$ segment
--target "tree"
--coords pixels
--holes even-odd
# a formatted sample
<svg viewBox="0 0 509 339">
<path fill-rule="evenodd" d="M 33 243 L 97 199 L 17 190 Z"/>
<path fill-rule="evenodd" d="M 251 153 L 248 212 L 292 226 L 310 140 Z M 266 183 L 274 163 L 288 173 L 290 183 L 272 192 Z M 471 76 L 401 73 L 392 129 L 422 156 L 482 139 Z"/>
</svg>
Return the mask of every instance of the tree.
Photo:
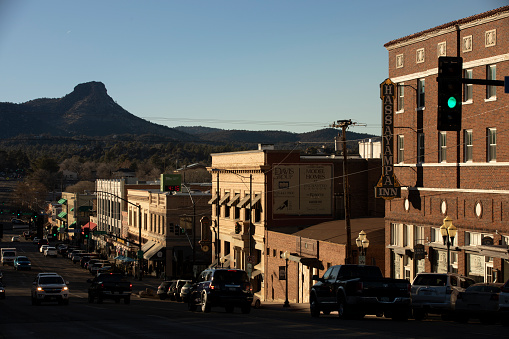
<svg viewBox="0 0 509 339">
<path fill-rule="evenodd" d="M 72 186 L 68 186 L 65 190 L 67 192 L 82 194 L 84 194 L 86 190 L 87 191 L 91 192 L 95 191 L 95 183 L 91 181 L 81 181 Z"/>
</svg>

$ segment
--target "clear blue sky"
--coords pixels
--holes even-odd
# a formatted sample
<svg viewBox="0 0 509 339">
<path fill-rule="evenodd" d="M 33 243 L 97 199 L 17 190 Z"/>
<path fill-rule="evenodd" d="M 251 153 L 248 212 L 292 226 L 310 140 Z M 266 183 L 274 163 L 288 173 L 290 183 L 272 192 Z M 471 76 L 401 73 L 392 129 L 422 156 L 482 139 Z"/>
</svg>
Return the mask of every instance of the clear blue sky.
<svg viewBox="0 0 509 339">
<path fill-rule="evenodd" d="M 308 132 L 323 128 L 339 119 L 349 119 L 369 126 L 352 128 L 355 132 L 380 134 L 381 116 L 379 86 L 388 76 L 388 52 L 383 46 L 386 42 L 452 21 L 480 13 L 509 4 L 508 0 L 345 1 L 341 0 L 169 0 L 165 1 L 137 0 L 0 0 L 0 101 L 19 103 L 38 98 L 60 98 L 71 92 L 77 84 L 92 81 L 102 81 L 112 98 L 130 113 L 155 123 L 170 126 L 206 126 L 226 129 L 273 130 Z"/>
</svg>

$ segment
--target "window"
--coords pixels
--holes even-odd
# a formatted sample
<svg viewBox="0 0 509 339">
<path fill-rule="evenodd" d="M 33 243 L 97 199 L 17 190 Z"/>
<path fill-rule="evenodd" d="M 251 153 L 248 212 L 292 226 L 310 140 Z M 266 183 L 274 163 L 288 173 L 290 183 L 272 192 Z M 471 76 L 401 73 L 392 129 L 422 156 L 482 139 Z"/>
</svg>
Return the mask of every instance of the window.
<svg viewBox="0 0 509 339">
<path fill-rule="evenodd" d="M 418 82 L 418 108 L 424 108 L 425 106 L 425 79 L 419 79 Z"/>
<path fill-rule="evenodd" d="M 464 162 L 471 162 L 473 159 L 473 139 L 472 134 L 473 134 L 472 130 L 465 130 L 464 133 Z"/>
<path fill-rule="evenodd" d="M 439 137 L 439 162 L 446 162 L 446 153 L 447 147 L 446 132 L 440 132 Z"/>
<path fill-rule="evenodd" d="M 464 96 L 463 101 L 466 102 L 472 102 L 473 98 L 473 84 L 464 84 Z M 470 70 L 464 70 L 464 78 L 467 79 L 472 79 L 473 77 L 473 72 L 470 68 Z"/>
<path fill-rule="evenodd" d="M 487 72 L 486 76 L 487 80 L 496 80 L 496 65 L 487 65 Z M 496 99 L 496 86 L 486 86 L 486 99 Z"/>
<path fill-rule="evenodd" d="M 413 232 L 414 226 L 412 225 L 403 225 L 403 247 L 414 247 L 412 246 L 413 238 Z"/>
<path fill-rule="evenodd" d="M 415 232 L 414 244 L 422 244 L 424 245 L 426 241 L 425 236 L 424 230 L 424 226 L 415 226 L 414 232 Z"/>
<path fill-rule="evenodd" d="M 439 243 L 443 243 L 443 240 L 441 235 L 440 228 L 432 228 L 431 231 L 431 242 Z"/>
<path fill-rule="evenodd" d="M 397 111 L 404 111 L 404 84 L 398 84 L 397 89 L 397 99 L 398 97 L 397 106 Z"/>
<path fill-rule="evenodd" d="M 418 133 L 418 149 L 417 162 L 420 163 L 424 163 L 425 161 L 425 137 L 424 133 Z"/>
<path fill-rule="evenodd" d="M 496 161 L 496 142 L 497 144 L 496 137 L 496 129 L 494 128 L 489 128 L 487 131 L 487 159 L 489 162 L 492 161 Z"/>
<path fill-rule="evenodd" d="M 397 141 L 398 153 L 398 160 L 397 158 L 398 163 L 403 163 L 404 159 L 404 136 L 402 135 L 398 135 Z"/>
<path fill-rule="evenodd" d="M 391 245 L 398 246 L 399 246 L 400 241 L 399 240 L 399 228 L 400 224 L 391 223 L 391 237 L 390 242 L 391 240 Z"/>
</svg>

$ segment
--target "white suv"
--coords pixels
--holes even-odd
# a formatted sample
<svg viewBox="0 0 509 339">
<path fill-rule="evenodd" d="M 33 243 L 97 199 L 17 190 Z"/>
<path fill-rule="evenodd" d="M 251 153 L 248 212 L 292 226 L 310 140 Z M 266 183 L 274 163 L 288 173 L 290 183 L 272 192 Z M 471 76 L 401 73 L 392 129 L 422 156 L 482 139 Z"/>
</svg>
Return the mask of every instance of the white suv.
<svg viewBox="0 0 509 339">
<path fill-rule="evenodd" d="M 67 286 L 68 282 L 64 281 L 64 279 L 59 275 L 55 273 L 39 273 L 33 281 L 31 291 L 31 295 L 32 305 L 39 305 L 43 301 L 56 301 L 60 304 L 68 304 L 69 300 L 69 290 Z"/>
<path fill-rule="evenodd" d="M 427 313 L 437 314 L 441 314 L 445 317 L 454 311 L 458 293 L 463 292 L 469 286 L 475 283 L 473 279 L 454 273 L 419 273 L 414 280 L 411 287 L 411 292 L 413 315 L 416 320 L 421 320 L 425 317 Z"/>
</svg>

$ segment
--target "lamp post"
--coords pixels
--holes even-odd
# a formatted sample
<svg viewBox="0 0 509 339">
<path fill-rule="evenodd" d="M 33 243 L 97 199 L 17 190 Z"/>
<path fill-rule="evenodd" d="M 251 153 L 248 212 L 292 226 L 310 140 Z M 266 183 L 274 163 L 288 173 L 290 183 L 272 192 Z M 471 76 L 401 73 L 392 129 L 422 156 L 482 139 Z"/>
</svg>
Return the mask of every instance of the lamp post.
<svg viewBox="0 0 509 339">
<path fill-rule="evenodd" d="M 369 240 L 367 239 L 365 231 L 362 230 L 359 234 L 356 240 L 356 244 L 359 250 L 360 255 L 359 253 L 358 261 L 359 265 L 365 265 L 366 263 L 366 257 L 367 249 L 369 246 Z"/>
<path fill-rule="evenodd" d="M 283 307 L 288 307 L 290 306 L 288 298 L 288 261 L 290 254 L 288 251 L 286 251 L 280 255 L 284 260 L 285 258 L 285 276 L 286 284 L 285 297 L 285 301 L 283 305 Z"/>
<path fill-rule="evenodd" d="M 444 245 L 447 245 L 447 271 L 449 274 L 450 270 L 450 247 L 453 243 L 455 237 L 457 233 L 457 228 L 452 224 L 452 220 L 450 217 L 446 216 L 447 217 L 443 219 L 444 224 L 440 227 L 440 231 L 443 238 Z"/>
</svg>

